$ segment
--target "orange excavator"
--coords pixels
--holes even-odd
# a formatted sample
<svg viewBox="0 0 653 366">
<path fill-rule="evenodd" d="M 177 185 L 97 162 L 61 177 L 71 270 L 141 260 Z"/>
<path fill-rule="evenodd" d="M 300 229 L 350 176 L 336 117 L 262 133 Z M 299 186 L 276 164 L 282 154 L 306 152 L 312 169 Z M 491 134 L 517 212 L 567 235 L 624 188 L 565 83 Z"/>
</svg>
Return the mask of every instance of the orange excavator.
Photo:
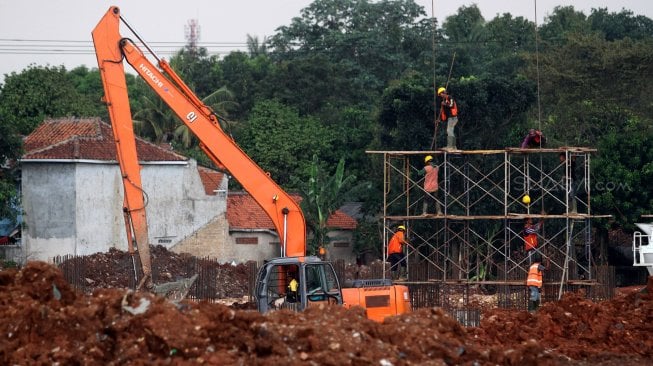
<svg viewBox="0 0 653 366">
<path fill-rule="evenodd" d="M 143 276 L 138 285 L 139 290 L 153 288 L 145 205 L 123 62 L 128 63 L 136 72 L 162 99 L 200 141 L 200 147 L 217 166 L 229 171 L 270 217 L 280 238 L 281 256 L 266 262 L 258 272 L 255 296 L 261 313 L 276 308 L 289 308 L 299 310 L 322 303 L 331 303 L 366 307 L 370 318 L 380 320 L 387 316 L 410 311 L 410 305 L 407 287 L 394 285 L 384 280 L 358 282 L 354 288 L 341 289 L 332 265 L 316 257 L 306 256 L 306 226 L 303 214 L 298 204 L 221 129 L 218 118 L 210 107 L 206 106 L 179 77 L 165 60 L 159 58 L 122 18 L 118 7 L 112 6 L 105 14 L 92 32 L 92 36 L 105 94 L 104 101 L 107 105 L 115 140 L 124 190 L 124 216 L 130 253 L 138 252 Z M 119 28 L 122 21 L 157 61 L 154 65 L 133 40 L 121 36 Z"/>
</svg>

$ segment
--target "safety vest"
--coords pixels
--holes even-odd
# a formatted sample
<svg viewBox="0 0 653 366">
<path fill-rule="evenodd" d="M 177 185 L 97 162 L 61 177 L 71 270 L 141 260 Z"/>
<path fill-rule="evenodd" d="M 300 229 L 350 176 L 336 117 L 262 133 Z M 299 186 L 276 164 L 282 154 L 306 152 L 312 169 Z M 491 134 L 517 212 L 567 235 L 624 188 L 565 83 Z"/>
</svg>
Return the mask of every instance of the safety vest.
<svg viewBox="0 0 653 366">
<path fill-rule="evenodd" d="M 393 236 L 389 242 L 388 247 L 388 254 L 398 253 L 402 253 L 402 250 L 401 245 L 404 240 L 404 235 L 403 231 L 398 230 Z"/>
<path fill-rule="evenodd" d="M 527 280 L 527 286 L 534 286 L 540 288 L 542 287 L 542 272 L 538 269 L 541 264 L 536 262 L 537 263 L 534 263 L 530 266 L 528 275 Z"/>
<path fill-rule="evenodd" d="M 534 249 L 538 246 L 538 241 L 537 234 L 529 234 L 524 237 L 525 245 L 525 250 L 528 251 Z"/>
<path fill-rule="evenodd" d="M 449 117 L 456 117 L 458 113 L 457 106 L 457 105 L 454 99 L 449 96 L 446 96 L 442 102 L 441 105 L 440 113 L 440 117 L 441 121 L 447 121 Z M 447 112 L 448 109 L 448 114 Z"/>
<path fill-rule="evenodd" d="M 426 174 L 424 182 L 424 190 L 427 192 L 434 192 L 438 190 L 438 167 L 429 164 L 424 167 Z"/>
</svg>

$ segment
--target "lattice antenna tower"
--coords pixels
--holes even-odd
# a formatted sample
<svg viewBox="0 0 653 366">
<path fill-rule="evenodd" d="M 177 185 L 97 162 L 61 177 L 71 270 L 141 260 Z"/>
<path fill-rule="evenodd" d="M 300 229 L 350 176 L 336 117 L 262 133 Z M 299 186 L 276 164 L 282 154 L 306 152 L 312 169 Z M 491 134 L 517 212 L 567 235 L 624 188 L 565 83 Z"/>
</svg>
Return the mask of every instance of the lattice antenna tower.
<svg viewBox="0 0 653 366">
<path fill-rule="evenodd" d="M 197 44 L 200 38 L 200 32 L 201 30 L 197 19 L 190 19 L 185 27 L 185 37 L 187 42 L 187 46 L 190 52 L 197 53 Z"/>
</svg>

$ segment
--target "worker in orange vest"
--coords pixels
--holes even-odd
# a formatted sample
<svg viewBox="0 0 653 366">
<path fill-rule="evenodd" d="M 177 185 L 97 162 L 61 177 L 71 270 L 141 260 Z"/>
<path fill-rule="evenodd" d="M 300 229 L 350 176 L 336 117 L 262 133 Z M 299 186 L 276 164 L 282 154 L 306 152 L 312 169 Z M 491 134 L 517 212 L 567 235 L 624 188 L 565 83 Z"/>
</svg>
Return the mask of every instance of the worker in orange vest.
<svg viewBox="0 0 653 366">
<path fill-rule="evenodd" d="M 527 279 L 526 284 L 528 287 L 530 294 L 528 307 L 528 311 L 531 312 L 536 311 L 539 306 L 541 298 L 541 290 L 543 283 L 543 271 L 547 268 L 541 264 L 541 258 L 539 254 L 535 254 L 533 257 L 533 263 L 530 265 Z"/>
<path fill-rule="evenodd" d="M 424 197 L 422 215 L 428 215 L 428 208 L 430 200 L 435 202 L 436 215 L 441 215 L 441 209 L 440 204 L 437 199 L 437 193 L 439 188 L 438 181 L 439 174 L 438 170 L 440 168 L 435 163 L 432 155 L 427 155 L 424 159 L 424 168 L 418 172 L 421 175 L 425 175 L 423 188 L 425 192 Z"/>
<path fill-rule="evenodd" d="M 532 256 L 535 253 L 538 246 L 538 236 L 539 232 L 542 228 L 543 224 L 543 219 L 537 223 L 533 223 L 533 219 L 529 217 L 525 219 L 523 233 L 524 249 L 529 261 L 529 264 L 533 263 Z"/>
<path fill-rule="evenodd" d="M 404 225 L 399 225 L 396 231 L 390 240 L 388 246 L 388 260 L 391 264 L 392 279 L 406 279 L 406 261 L 403 247 L 409 243 L 405 239 L 405 233 L 406 229 Z"/>
<path fill-rule="evenodd" d="M 448 93 L 444 87 L 440 87 L 437 91 L 437 95 L 441 98 L 440 117 L 440 121 L 447 122 L 447 149 L 452 150 L 456 150 L 456 140 L 454 132 L 454 128 L 458 122 L 458 110 L 456 102 Z"/>
</svg>

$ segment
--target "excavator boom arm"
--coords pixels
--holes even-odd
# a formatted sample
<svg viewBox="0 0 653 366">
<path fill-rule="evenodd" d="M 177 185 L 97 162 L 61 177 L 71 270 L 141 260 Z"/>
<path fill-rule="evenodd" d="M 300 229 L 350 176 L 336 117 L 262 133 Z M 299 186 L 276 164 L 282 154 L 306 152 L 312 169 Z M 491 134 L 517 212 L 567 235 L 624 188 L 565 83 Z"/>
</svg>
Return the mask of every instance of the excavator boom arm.
<svg viewBox="0 0 653 366">
<path fill-rule="evenodd" d="M 183 82 L 164 60 L 159 61 L 158 65 L 165 73 L 160 71 L 131 40 L 121 37 L 119 30 L 120 12 L 117 7 L 111 7 L 93 31 L 94 42 L 110 115 L 114 131 L 130 130 L 132 134 L 116 135 L 119 156 L 123 155 L 119 160 L 123 177 L 137 175 L 140 184 L 140 169 L 134 147 L 125 147 L 125 138 L 133 144 L 133 130 L 122 60 L 126 60 L 144 80 L 166 103 L 200 141 L 202 148 L 216 165 L 225 167 L 251 195 L 271 219 L 280 238 L 282 249 L 282 256 L 304 256 L 306 247 L 306 229 L 304 216 L 297 202 L 282 189 L 222 130 L 215 115 Z M 132 226 L 137 243 L 141 235 L 147 235 L 146 222 L 142 221 Z M 138 202 L 125 199 L 129 211 L 143 204 Z M 125 191 L 127 197 L 127 182 L 124 178 Z"/>
</svg>

